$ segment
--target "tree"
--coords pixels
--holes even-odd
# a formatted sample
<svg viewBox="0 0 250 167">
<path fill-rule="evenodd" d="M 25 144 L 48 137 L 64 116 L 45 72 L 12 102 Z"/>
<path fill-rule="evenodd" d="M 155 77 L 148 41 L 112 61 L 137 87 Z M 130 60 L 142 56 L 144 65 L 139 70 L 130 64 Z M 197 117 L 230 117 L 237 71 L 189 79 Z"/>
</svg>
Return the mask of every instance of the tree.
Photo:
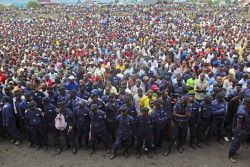
<svg viewBox="0 0 250 167">
<path fill-rule="evenodd" d="M 231 0 L 227 0 L 226 3 L 227 5 L 231 5 L 233 2 Z"/>
<path fill-rule="evenodd" d="M 2 4 L 0 4 L 0 9 L 2 9 L 6 7 Z"/>
<path fill-rule="evenodd" d="M 113 1 L 116 3 L 117 3 L 120 1 L 118 0 Z"/>
<path fill-rule="evenodd" d="M 27 3 L 27 8 L 37 8 L 41 7 L 40 4 L 39 4 L 35 1 L 31 1 Z"/>
<path fill-rule="evenodd" d="M 12 3 L 9 7 L 8 5 L 8 8 L 19 8 L 13 4 Z"/>
</svg>

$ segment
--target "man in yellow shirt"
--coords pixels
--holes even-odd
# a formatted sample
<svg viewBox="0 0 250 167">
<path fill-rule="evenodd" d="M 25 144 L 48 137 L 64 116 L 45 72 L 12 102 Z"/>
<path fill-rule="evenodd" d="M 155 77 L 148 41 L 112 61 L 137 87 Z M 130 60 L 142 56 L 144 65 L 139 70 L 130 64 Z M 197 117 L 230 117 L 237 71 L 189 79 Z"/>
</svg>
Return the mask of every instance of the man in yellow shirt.
<svg viewBox="0 0 250 167">
<path fill-rule="evenodd" d="M 140 103 L 141 108 L 142 107 L 145 107 L 150 109 L 150 100 L 156 100 L 156 99 L 153 95 L 153 90 L 151 89 L 149 89 L 147 93 L 147 96 L 142 99 Z"/>
<path fill-rule="evenodd" d="M 119 65 L 116 66 L 116 69 L 120 69 L 122 73 L 123 73 L 123 72 L 125 69 L 125 67 L 123 63 L 123 60 L 119 60 Z"/>
</svg>

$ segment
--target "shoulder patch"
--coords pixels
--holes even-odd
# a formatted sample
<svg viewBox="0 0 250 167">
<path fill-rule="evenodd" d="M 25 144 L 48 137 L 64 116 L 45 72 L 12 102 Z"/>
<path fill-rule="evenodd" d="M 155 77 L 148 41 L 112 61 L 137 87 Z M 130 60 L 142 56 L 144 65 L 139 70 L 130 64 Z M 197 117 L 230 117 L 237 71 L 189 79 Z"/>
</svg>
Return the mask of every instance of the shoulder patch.
<svg viewBox="0 0 250 167">
<path fill-rule="evenodd" d="M 29 112 L 27 111 L 29 110 L 25 110 L 25 113 Z"/>
</svg>

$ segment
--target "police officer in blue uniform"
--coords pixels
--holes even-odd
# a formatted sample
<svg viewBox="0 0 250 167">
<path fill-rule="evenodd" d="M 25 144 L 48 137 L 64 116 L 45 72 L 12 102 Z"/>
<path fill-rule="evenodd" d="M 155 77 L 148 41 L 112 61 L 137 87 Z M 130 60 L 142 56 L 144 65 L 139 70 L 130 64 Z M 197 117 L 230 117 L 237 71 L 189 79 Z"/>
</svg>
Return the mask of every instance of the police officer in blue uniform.
<svg viewBox="0 0 250 167">
<path fill-rule="evenodd" d="M 3 103 L 2 100 L 5 95 L 6 96 L 2 91 L 3 89 L 2 85 L 0 85 L 0 144 L 4 139 L 4 132 L 3 127 L 2 112 Z"/>
<path fill-rule="evenodd" d="M 146 146 L 146 147 L 148 150 L 148 157 L 151 158 L 152 158 L 152 154 L 151 152 L 153 148 L 153 128 L 154 124 L 153 119 L 148 113 L 149 109 L 145 107 L 142 107 L 140 111 L 142 112 L 136 117 L 135 126 L 137 141 L 137 149 L 136 158 L 139 159 L 141 154 L 141 151 L 142 147 L 144 141 Z"/>
<path fill-rule="evenodd" d="M 33 101 L 32 100 L 29 104 L 29 109 L 25 111 L 26 125 L 30 134 L 31 134 L 31 140 L 32 142 L 37 144 L 36 150 L 38 150 L 42 147 L 43 143 L 46 147 L 49 144 L 46 141 L 45 137 L 46 135 L 43 125 L 44 121 L 43 115 L 41 109 L 40 109 L 36 107 L 36 103 Z M 45 150 L 46 148 L 45 146 Z"/>
<path fill-rule="evenodd" d="M 119 114 L 120 101 L 115 99 L 115 95 L 116 94 L 112 93 L 110 94 L 109 95 L 109 101 L 106 105 L 105 112 L 106 112 L 107 124 L 108 133 L 110 134 L 112 138 L 112 142 L 116 141 L 115 140 L 115 134 L 117 129 L 116 118 Z"/>
<path fill-rule="evenodd" d="M 47 87 L 47 91 L 49 99 L 50 99 L 50 103 L 51 103 L 56 106 L 57 104 L 57 97 L 58 99 L 57 93 L 53 91 L 53 87 Z"/>
<path fill-rule="evenodd" d="M 34 102 L 33 99 L 33 95 L 32 97 L 31 93 L 25 93 L 24 95 L 25 99 L 24 101 L 20 103 L 20 113 L 21 119 L 25 122 L 26 122 L 26 120 L 25 111 L 29 109 L 30 108 L 29 105 L 30 102 Z M 32 140 L 31 139 L 31 135 L 28 127 L 26 123 L 25 123 L 25 127 L 27 138 L 29 142 L 29 145 L 27 146 L 31 147 L 33 144 Z"/>
<path fill-rule="evenodd" d="M 56 149 L 56 153 L 59 154 L 61 153 L 59 136 L 59 132 L 55 127 L 55 119 L 57 114 L 56 111 L 56 106 L 53 104 L 51 102 L 49 97 L 44 97 L 42 100 L 43 105 L 44 107 L 43 112 L 45 120 L 46 137 L 47 143 L 48 141 L 47 133 L 50 132 L 51 132 L 53 139 L 53 145 Z M 46 149 L 46 146 L 45 147 Z"/>
<path fill-rule="evenodd" d="M 10 104 L 10 100 L 8 96 L 4 96 L 3 99 L 3 103 L 4 105 L 2 109 L 3 125 L 5 128 L 6 126 L 7 131 L 11 137 L 12 138 L 11 141 L 15 141 L 15 145 L 17 146 L 20 145 L 21 141 L 20 141 L 21 139 L 20 134 L 16 126 L 16 120 L 12 105 Z"/>
<path fill-rule="evenodd" d="M 116 120 L 118 124 L 117 138 L 113 146 L 113 150 L 110 159 L 114 159 L 117 154 L 117 150 L 123 146 L 124 144 L 125 146 L 124 155 L 126 159 L 127 157 L 128 159 L 129 155 L 128 151 L 131 146 L 134 132 L 134 119 L 133 117 L 128 115 L 126 106 L 122 106 L 124 107 L 120 107 L 120 110 L 121 114 L 116 117 Z"/>
<path fill-rule="evenodd" d="M 243 91 L 245 95 L 245 97 L 250 98 L 250 79 L 248 79 L 247 82 L 246 88 L 243 89 Z"/>
<path fill-rule="evenodd" d="M 240 147 L 244 134 L 245 133 L 247 128 L 250 123 L 249 124 L 250 118 L 249 120 L 250 106 L 250 98 L 245 98 L 244 101 L 244 105 L 239 106 L 238 109 L 237 113 L 236 113 L 233 124 L 233 134 L 234 138 L 232 141 L 228 157 L 229 157 L 229 160 L 233 163 L 237 163 L 236 159 L 234 159 L 233 155 L 239 155 L 239 153 L 237 153 L 237 151 Z"/>
<path fill-rule="evenodd" d="M 89 134 L 90 128 L 90 112 L 89 108 L 86 107 L 86 102 L 84 100 L 80 100 L 78 103 L 78 106 L 74 109 L 74 113 L 76 118 L 76 130 L 78 142 L 80 149 L 82 146 L 82 137 L 84 137 L 84 143 L 85 141 L 84 150 L 86 150 L 88 149 Z"/>
<path fill-rule="evenodd" d="M 67 125 L 66 129 L 62 131 L 63 134 L 65 138 L 66 146 L 62 149 L 65 151 L 70 148 L 70 144 L 71 142 L 72 149 L 72 153 L 75 154 L 76 154 L 77 151 L 76 146 L 76 142 L 75 125 L 76 123 L 74 114 L 71 110 L 66 107 L 66 102 L 64 101 L 62 101 L 58 103 L 59 109 L 58 114 L 63 114 L 63 115 L 65 119 L 65 123 L 66 121 Z"/>
<path fill-rule="evenodd" d="M 203 141 L 207 143 L 207 139 L 206 134 L 205 134 L 210 127 L 212 118 L 212 104 L 211 106 L 212 101 L 212 97 L 208 95 L 207 94 L 204 98 L 204 102 L 203 100 L 200 104 L 200 111 L 199 113 L 200 121 L 197 128 L 197 145 L 200 149 L 202 146 L 200 142 Z"/>
<path fill-rule="evenodd" d="M 81 101 L 81 98 L 77 96 L 76 95 L 76 91 L 75 90 L 71 90 L 70 93 L 70 98 L 68 102 L 67 100 L 67 108 L 69 108 L 73 113 L 74 111 L 74 109 L 77 105 L 78 107 L 78 102 Z"/>
<path fill-rule="evenodd" d="M 185 138 L 188 128 L 188 122 L 191 116 L 191 114 L 188 107 L 189 98 L 187 97 L 185 97 L 180 100 L 180 101 L 176 103 L 173 109 L 173 118 L 174 122 L 173 135 L 172 143 L 178 139 L 177 151 L 178 150 L 181 154 L 183 151 L 182 145 L 185 143 Z"/>
<path fill-rule="evenodd" d="M 88 105 L 90 109 L 90 107 L 94 104 L 97 104 L 98 108 L 99 109 L 103 111 L 105 111 L 105 106 L 104 102 L 100 99 L 98 98 L 98 94 L 92 94 L 91 97 L 92 100 L 90 101 Z"/>
<path fill-rule="evenodd" d="M 68 102 L 70 98 L 69 93 L 68 95 L 64 87 L 59 87 L 59 92 L 57 102 L 59 103 L 63 101 L 67 103 Z"/>
<path fill-rule="evenodd" d="M 98 136 L 104 142 L 105 148 L 108 154 L 110 154 L 110 152 L 109 141 L 107 132 L 106 123 L 107 119 L 106 118 L 106 114 L 105 112 L 98 109 L 98 105 L 96 104 L 92 104 L 90 108 L 91 111 L 90 116 L 91 119 L 90 128 L 89 146 L 91 147 L 90 155 L 92 155 L 95 150 L 95 147 Z"/>
<path fill-rule="evenodd" d="M 135 106 L 132 104 L 132 98 L 128 96 L 129 97 L 125 97 L 124 99 L 124 103 L 126 103 L 121 106 L 126 106 L 127 108 L 128 115 L 132 116 L 135 120 L 136 119 L 137 113 Z"/>
<path fill-rule="evenodd" d="M 87 100 L 88 100 L 89 96 L 90 98 L 90 93 L 89 92 L 85 90 L 85 86 L 86 85 L 82 84 L 79 86 L 79 90 L 77 91 L 76 95 L 82 99 Z"/>
<path fill-rule="evenodd" d="M 227 114 L 227 103 L 224 99 L 225 95 L 223 92 L 219 92 L 216 96 L 216 101 L 215 99 L 212 103 L 212 118 L 211 127 L 208 133 L 208 143 L 209 141 L 211 136 L 215 134 L 217 131 L 217 140 L 222 146 L 224 143 L 222 138 L 223 136 L 223 130 L 224 124 Z"/>
<path fill-rule="evenodd" d="M 198 124 L 200 120 L 199 115 L 199 110 L 200 106 L 198 102 L 196 101 L 195 100 L 194 95 L 196 94 L 192 93 L 189 93 L 189 98 L 188 109 L 190 112 L 191 117 L 190 118 L 188 122 L 190 135 L 190 144 L 193 149 L 197 148 L 195 147 L 196 137 L 196 131 Z"/>
<path fill-rule="evenodd" d="M 154 107 L 151 113 L 151 117 L 153 118 L 154 122 L 154 126 L 153 130 L 154 134 L 154 151 L 156 155 L 157 153 L 156 149 L 158 145 L 161 149 L 163 147 L 162 144 L 162 139 L 164 134 L 165 126 L 166 123 L 169 118 L 170 120 L 170 116 L 163 107 L 163 101 L 159 99 L 158 99 L 154 101 Z"/>
<path fill-rule="evenodd" d="M 38 90 L 38 86 L 36 85 L 34 85 L 33 88 L 33 90 L 31 94 L 32 94 L 33 98 L 33 99 L 36 103 L 38 108 L 43 109 L 42 100 L 43 97 L 45 97 L 45 94 L 41 91 Z"/>
</svg>

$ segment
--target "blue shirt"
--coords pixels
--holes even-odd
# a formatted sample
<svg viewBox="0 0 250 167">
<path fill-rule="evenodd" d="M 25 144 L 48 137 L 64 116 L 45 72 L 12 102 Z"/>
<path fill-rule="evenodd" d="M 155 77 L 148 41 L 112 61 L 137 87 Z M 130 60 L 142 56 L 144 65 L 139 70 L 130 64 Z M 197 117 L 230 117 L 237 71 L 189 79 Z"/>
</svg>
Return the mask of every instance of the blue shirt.
<svg viewBox="0 0 250 167">
<path fill-rule="evenodd" d="M 78 85 L 75 81 L 72 83 L 68 82 L 65 86 L 66 90 L 73 90 L 77 91 L 78 89 Z"/>
</svg>

